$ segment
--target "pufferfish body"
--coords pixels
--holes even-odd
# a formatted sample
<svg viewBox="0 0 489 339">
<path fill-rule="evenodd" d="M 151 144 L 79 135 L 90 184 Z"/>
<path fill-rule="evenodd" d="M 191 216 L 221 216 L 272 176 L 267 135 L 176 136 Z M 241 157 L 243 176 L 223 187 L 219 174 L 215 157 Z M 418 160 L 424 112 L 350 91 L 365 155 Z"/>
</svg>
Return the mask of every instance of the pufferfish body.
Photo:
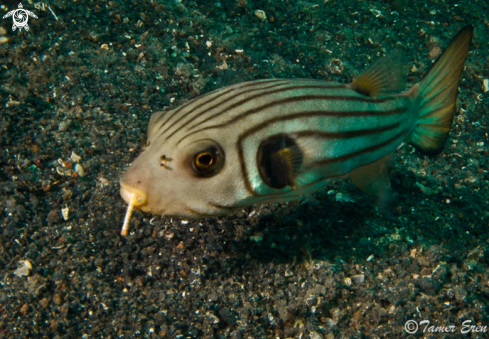
<svg viewBox="0 0 489 339">
<path fill-rule="evenodd" d="M 152 213 L 184 218 L 196 218 L 223 215 L 255 203 L 290 201 L 309 194 L 325 186 L 331 180 L 348 174 L 358 187 L 371 194 L 380 194 L 389 188 L 386 166 L 390 154 L 404 142 L 408 142 L 426 155 L 435 155 L 441 151 L 448 136 L 456 105 L 457 88 L 473 34 L 473 26 L 466 26 L 457 35 L 422 80 L 404 92 L 408 64 L 402 60 L 400 53 L 395 53 L 376 62 L 349 85 L 310 79 L 269 79 L 245 82 L 225 87 L 196 98 L 171 111 L 154 113 L 149 123 L 146 148 L 121 178 L 121 196 L 130 204 L 122 232 L 126 235 L 129 217 L 133 207 Z"/>
</svg>

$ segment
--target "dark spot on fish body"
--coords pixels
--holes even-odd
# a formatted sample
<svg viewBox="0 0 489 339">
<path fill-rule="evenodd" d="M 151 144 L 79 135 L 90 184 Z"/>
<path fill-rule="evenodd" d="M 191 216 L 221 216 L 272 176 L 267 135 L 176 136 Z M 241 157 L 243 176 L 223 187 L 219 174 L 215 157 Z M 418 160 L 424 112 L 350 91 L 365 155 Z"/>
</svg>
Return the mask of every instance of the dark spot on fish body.
<svg viewBox="0 0 489 339">
<path fill-rule="evenodd" d="M 303 154 L 296 142 L 292 137 L 286 134 L 279 134 L 268 137 L 260 145 L 257 154 L 257 163 L 260 175 L 264 183 L 271 188 L 281 189 L 287 186 L 293 186 L 296 175 L 303 161 Z"/>
</svg>

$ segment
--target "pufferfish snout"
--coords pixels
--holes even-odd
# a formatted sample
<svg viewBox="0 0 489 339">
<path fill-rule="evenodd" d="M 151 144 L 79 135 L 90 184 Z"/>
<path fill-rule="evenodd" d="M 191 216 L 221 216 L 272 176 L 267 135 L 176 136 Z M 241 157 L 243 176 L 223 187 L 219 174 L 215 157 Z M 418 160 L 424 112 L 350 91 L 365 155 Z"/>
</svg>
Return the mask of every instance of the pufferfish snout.
<svg viewBox="0 0 489 339">
<path fill-rule="evenodd" d="M 221 194 L 227 202 L 226 195 L 234 190 L 226 184 L 220 181 L 223 177 L 225 182 L 230 182 L 233 175 L 232 166 L 225 166 L 226 156 L 223 148 L 226 142 L 221 140 L 217 141 L 208 138 L 200 139 L 189 139 L 179 144 L 169 143 L 161 144 L 157 147 L 150 145 L 144 151 L 126 171 L 120 181 L 121 186 L 120 193 L 123 198 L 129 205 L 124 222 L 122 234 L 126 236 L 130 215 L 134 207 L 154 214 L 190 218 L 196 218 L 214 215 L 200 212 L 212 208 L 217 216 L 223 214 L 218 202 L 213 205 L 208 201 L 209 193 L 219 187 L 225 192 Z"/>
<path fill-rule="evenodd" d="M 161 194 L 157 194 L 151 190 L 151 186 L 156 184 L 161 185 L 163 182 L 172 180 L 171 168 L 165 162 L 161 162 L 153 153 L 145 150 L 127 169 L 120 180 L 120 193 L 123 199 L 130 205 L 136 208 L 146 211 L 162 213 L 162 209 L 156 207 L 161 206 L 161 197 L 171 197 L 171 190 L 167 190 Z M 163 170 L 161 167 L 167 167 Z M 147 196 L 151 196 L 150 200 Z"/>
<path fill-rule="evenodd" d="M 147 192 L 144 187 L 144 183 L 147 177 L 149 177 L 149 170 L 136 161 L 129 168 L 120 179 L 120 195 L 125 200 L 128 205 L 128 208 L 125 217 L 121 234 L 124 236 L 128 234 L 127 233 L 130 217 L 134 207 L 144 209 L 144 207 L 147 203 Z"/>
</svg>

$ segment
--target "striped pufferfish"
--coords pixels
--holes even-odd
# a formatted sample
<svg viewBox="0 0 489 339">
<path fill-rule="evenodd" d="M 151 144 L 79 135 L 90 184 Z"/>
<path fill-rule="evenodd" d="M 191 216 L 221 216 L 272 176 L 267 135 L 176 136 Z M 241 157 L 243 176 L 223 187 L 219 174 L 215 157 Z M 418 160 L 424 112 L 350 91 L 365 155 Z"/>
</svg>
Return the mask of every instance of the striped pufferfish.
<svg viewBox="0 0 489 339">
<path fill-rule="evenodd" d="M 408 65 L 398 52 L 380 59 L 350 84 L 343 84 L 311 79 L 270 79 L 244 82 L 219 89 L 192 100 L 171 111 L 156 113 L 150 118 L 146 148 L 120 179 L 122 197 L 129 205 L 121 234 L 127 235 L 129 217 L 134 207 L 151 213 L 184 218 L 197 218 L 223 215 L 250 205 L 258 203 L 290 201 L 310 194 L 325 186 L 330 180 L 348 175 L 359 188 L 371 194 L 382 195 L 390 188 L 386 167 L 390 155 L 404 142 L 410 143 L 423 154 L 434 156 L 441 151 L 448 136 L 455 111 L 458 85 L 473 35 L 473 26 L 467 26 L 461 29 L 421 81 L 404 92 Z"/>
</svg>

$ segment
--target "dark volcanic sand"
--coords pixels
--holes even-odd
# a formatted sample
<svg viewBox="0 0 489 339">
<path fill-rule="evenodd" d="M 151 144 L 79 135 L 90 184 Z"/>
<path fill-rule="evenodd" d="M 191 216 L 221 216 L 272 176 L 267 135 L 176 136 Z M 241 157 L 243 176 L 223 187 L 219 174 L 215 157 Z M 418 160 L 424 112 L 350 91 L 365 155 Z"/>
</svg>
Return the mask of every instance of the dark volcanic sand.
<svg viewBox="0 0 489 339">
<path fill-rule="evenodd" d="M 474 325 L 489 326 L 488 211 L 488 93 L 484 93 L 483 79 L 489 78 L 489 4 L 485 1 L 277 1 L 133 1 L 50 1 L 43 10 L 26 1 L 23 7 L 36 13 L 39 19 L 29 18 L 29 32 L 12 31 L 12 17 L 0 20 L 3 33 L 0 48 L 0 200 L 3 212 L 0 228 L 0 338 L 125 338 L 148 337 L 187 338 L 390 338 L 410 337 L 403 327 L 408 320 L 430 320 L 430 325 L 455 327 L 454 333 L 426 333 L 413 336 L 431 338 L 489 338 L 489 333 L 460 333 L 464 320 Z M 474 24 L 476 33 L 460 86 L 459 109 L 444 153 L 434 158 L 424 157 L 406 144 L 393 157 L 391 176 L 394 195 L 388 205 L 382 208 L 345 178 L 315 195 L 320 205 L 303 202 L 250 207 L 227 217 L 185 222 L 134 212 L 129 237 L 119 236 L 126 205 L 119 195 L 118 177 L 136 157 L 144 143 L 147 122 L 154 111 L 173 108 L 199 95 L 238 81 L 277 77 L 311 77 L 347 83 L 376 58 L 400 48 L 410 61 L 409 86 L 419 81 L 456 32 L 467 24 Z M 1 15 L 17 8 L 18 2 L 2 2 Z M 72 173 L 77 161 L 86 172 L 83 178 Z M 254 10 L 263 10 L 268 18 L 261 22 Z M 69 220 L 63 220 L 60 209 L 69 207 Z M 74 151 L 82 160 L 69 159 Z"/>
</svg>

